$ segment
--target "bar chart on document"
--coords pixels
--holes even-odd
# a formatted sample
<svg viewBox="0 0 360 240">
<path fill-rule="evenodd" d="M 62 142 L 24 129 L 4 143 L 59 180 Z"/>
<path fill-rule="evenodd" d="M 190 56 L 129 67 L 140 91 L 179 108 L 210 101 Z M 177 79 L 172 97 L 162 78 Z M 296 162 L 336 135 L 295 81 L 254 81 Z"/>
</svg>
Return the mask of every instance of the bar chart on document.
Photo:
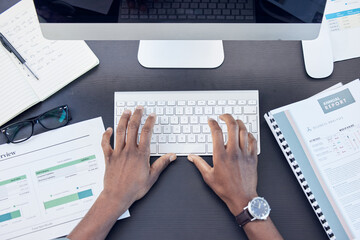
<svg viewBox="0 0 360 240">
<path fill-rule="evenodd" d="M 89 134 L 85 129 L 94 129 L 101 124 L 99 120 L 89 126 L 84 126 L 84 130 L 71 131 L 71 126 L 62 130 L 67 132 L 56 138 L 49 137 L 49 141 L 45 143 L 41 138 L 32 137 L 32 144 L 24 145 L 6 153 L 10 157 L 5 160 L 0 158 L 0 239 L 47 239 L 61 236 L 69 233 L 74 226 L 78 223 L 92 205 L 102 190 L 103 186 L 104 162 L 102 151 L 99 143 L 103 128 L 93 134 Z M 4 153 L 4 149 L 0 147 L 0 153 Z M 14 156 L 10 155 L 13 151 Z"/>
</svg>

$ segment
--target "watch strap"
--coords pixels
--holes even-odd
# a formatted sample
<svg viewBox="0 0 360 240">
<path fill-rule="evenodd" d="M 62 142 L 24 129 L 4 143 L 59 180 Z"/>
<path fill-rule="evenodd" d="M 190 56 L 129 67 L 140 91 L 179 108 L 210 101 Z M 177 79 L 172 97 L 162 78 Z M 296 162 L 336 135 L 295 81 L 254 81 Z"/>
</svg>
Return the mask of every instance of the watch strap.
<svg viewBox="0 0 360 240">
<path fill-rule="evenodd" d="M 240 227 L 242 227 L 249 222 L 250 222 L 253 217 L 250 214 L 248 210 L 249 209 L 244 209 L 240 214 L 235 217 L 237 222 L 238 223 Z"/>
</svg>

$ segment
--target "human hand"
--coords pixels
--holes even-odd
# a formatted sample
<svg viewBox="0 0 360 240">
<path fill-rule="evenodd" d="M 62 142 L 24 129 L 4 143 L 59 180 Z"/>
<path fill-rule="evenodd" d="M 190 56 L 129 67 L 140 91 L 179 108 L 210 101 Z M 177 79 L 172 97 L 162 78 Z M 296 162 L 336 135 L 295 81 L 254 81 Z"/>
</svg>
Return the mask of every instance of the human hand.
<svg viewBox="0 0 360 240">
<path fill-rule="evenodd" d="M 138 131 L 143 113 L 143 107 L 138 106 L 131 117 L 130 110 L 125 110 L 120 119 L 116 133 L 116 144 L 113 150 L 110 144 L 110 138 L 113 130 L 109 127 L 103 135 L 102 146 L 105 158 L 105 163 L 106 167 L 104 179 L 104 188 L 103 193 L 109 198 L 127 203 L 129 207 L 132 203 L 141 198 L 145 195 L 156 181 L 163 170 L 167 167 L 169 163 L 176 159 L 176 154 L 167 154 L 159 158 L 150 166 L 150 145 L 151 137 L 156 118 L 155 114 L 150 114 L 145 123 L 141 132 L 139 144 L 137 144 Z"/>
<path fill-rule="evenodd" d="M 211 129 L 213 144 L 213 167 L 209 166 L 200 156 L 189 154 L 188 159 L 193 162 L 200 172 L 204 180 L 213 190 L 226 204 L 233 215 L 237 217 L 250 200 L 257 196 L 256 188 L 257 186 L 257 146 L 256 141 L 252 134 L 248 132 L 243 122 L 239 120 L 235 120 L 230 114 L 225 114 L 220 116 L 221 120 L 225 121 L 228 129 L 228 142 L 224 147 L 224 142 L 222 130 L 215 120 L 209 118 L 208 123 Z"/>
</svg>

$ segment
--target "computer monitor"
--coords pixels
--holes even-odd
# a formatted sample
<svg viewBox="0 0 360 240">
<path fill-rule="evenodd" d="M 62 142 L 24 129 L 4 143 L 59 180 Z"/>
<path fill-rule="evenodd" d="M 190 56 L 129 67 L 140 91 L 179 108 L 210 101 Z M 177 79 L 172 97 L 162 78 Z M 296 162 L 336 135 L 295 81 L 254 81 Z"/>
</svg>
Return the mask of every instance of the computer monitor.
<svg viewBox="0 0 360 240">
<path fill-rule="evenodd" d="M 326 0 L 34 0 L 42 31 L 45 37 L 49 39 L 115 40 L 140 40 L 138 58 L 140 63 L 146 67 L 163 67 L 208 68 L 220 66 L 224 59 L 222 40 L 304 40 L 315 39 L 318 35 L 323 17 Z"/>
</svg>

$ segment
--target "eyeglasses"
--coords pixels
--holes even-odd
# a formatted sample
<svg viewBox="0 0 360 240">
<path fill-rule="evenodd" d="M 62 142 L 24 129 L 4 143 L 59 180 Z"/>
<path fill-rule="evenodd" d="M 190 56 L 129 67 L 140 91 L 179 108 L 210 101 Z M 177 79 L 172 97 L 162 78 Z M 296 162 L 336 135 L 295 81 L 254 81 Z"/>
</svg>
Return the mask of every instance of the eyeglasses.
<svg viewBox="0 0 360 240">
<path fill-rule="evenodd" d="M 7 138 L 7 143 L 18 143 L 23 142 L 27 140 L 32 136 L 34 132 L 34 128 L 35 124 L 39 123 L 44 129 L 51 130 L 56 129 L 67 125 L 71 118 L 67 104 L 56 108 L 50 110 L 36 117 L 31 118 L 23 121 L 11 124 L 1 129 L 0 130 Z"/>
</svg>

